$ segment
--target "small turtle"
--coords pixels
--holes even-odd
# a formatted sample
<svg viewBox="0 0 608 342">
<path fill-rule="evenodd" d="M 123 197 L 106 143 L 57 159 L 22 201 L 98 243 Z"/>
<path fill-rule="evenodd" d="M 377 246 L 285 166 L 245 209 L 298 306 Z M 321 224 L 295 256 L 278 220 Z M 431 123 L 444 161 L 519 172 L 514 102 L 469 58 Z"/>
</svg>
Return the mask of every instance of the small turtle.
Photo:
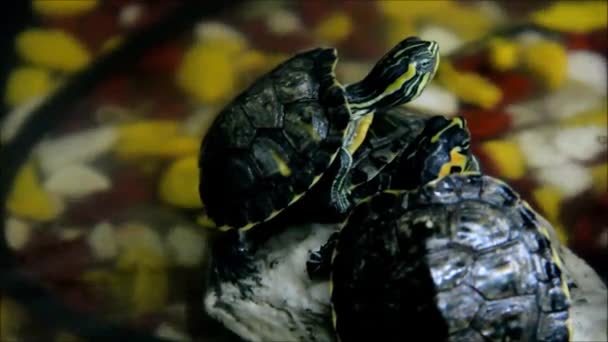
<svg viewBox="0 0 608 342">
<path fill-rule="evenodd" d="M 400 124 L 408 128 L 424 126 L 415 134 L 400 135 L 400 139 L 374 138 L 372 128 L 368 137 L 355 156 L 355 163 L 350 172 L 350 189 L 352 200 L 356 204 L 386 190 L 411 190 L 452 173 L 471 171 L 480 172 L 479 163 L 470 150 L 470 135 L 464 118 L 456 117 L 449 119 L 439 115 L 428 118 L 417 116 L 405 116 L 401 118 L 385 115 L 385 121 L 390 118 L 401 119 Z M 332 240 L 318 251 L 312 252 L 306 265 L 311 276 L 327 277 L 329 270 L 328 260 L 333 249 Z M 392 129 L 393 132 L 401 132 L 405 130 Z M 388 133 L 385 137 L 391 137 Z"/>
<path fill-rule="evenodd" d="M 438 67 L 439 59 L 437 43 L 410 37 L 399 43 L 382 58 L 365 78 L 358 83 L 343 85 L 338 82 L 334 73 L 337 56 L 336 50 L 320 48 L 298 54 L 259 79 L 225 108 L 214 122 L 202 143 L 199 164 L 201 169 L 199 190 L 209 221 L 221 230 L 237 229 L 245 231 L 258 224 L 269 220 L 300 199 L 310 188 L 314 186 L 333 163 L 338 163 L 339 169 L 331 185 L 331 202 L 341 213 L 349 208 L 348 192 L 344 185 L 348 171 L 352 164 L 352 155 L 364 139 L 375 112 L 403 104 L 417 97 L 433 77 Z"/>
<path fill-rule="evenodd" d="M 331 298 L 335 331 L 341 341 L 395 340 L 470 341 L 569 341 L 571 335 L 569 317 L 570 298 L 557 243 L 551 239 L 550 226 L 522 200 L 512 188 L 497 179 L 477 173 L 468 172 L 446 176 L 412 191 L 390 191 L 374 196 L 357 207 L 335 241 L 335 247 L 331 262 Z"/>
</svg>

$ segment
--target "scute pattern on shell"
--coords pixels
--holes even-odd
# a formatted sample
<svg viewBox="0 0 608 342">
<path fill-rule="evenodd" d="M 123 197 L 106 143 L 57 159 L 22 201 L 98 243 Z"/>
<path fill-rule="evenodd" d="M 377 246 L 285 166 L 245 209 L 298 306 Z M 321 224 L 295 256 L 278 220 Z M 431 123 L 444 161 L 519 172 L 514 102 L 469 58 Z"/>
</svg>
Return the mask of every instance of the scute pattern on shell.
<svg viewBox="0 0 608 342">
<path fill-rule="evenodd" d="M 475 174 L 454 174 L 410 192 L 386 192 L 357 207 L 340 234 L 332 266 L 332 300 L 336 316 L 336 330 L 342 341 L 377 339 L 389 341 L 402 338 L 459 341 L 493 340 L 542 341 L 569 341 L 569 294 L 553 242 L 545 233 L 536 215 L 509 186 L 494 178 Z"/>
<path fill-rule="evenodd" d="M 343 87 L 335 80 L 334 69 L 337 57 L 335 49 L 317 49 L 301 53 L 286 61 L 256 81 L 221 112 L 203 141 L 199 163 L 201 170 L 199 190 L 208 215 L 217 225 L 237 228 L 264 221 L 286 208 L 300 195 L 307 191 L 322 174 L 326 172 L 342 144 L 344 133 L 350 121 L 350 115 Z"/>
</svg>

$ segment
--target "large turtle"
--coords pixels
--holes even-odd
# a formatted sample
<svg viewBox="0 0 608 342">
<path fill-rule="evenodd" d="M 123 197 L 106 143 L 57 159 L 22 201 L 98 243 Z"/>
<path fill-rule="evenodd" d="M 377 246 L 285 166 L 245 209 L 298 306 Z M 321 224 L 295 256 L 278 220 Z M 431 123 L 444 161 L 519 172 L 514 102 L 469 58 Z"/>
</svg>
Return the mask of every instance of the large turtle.
<svg viewBox="0 0 608 342">
<path fill-rule="evenodd" d="M 435 74 L 439 61 L 437 43 L 410 37 L 399 43 L 382 58 L 365 78 L 358 83 L 343 85 L 338 82 L 334 73 L 337 57 L 336 50 L 320 48 L 298 54 L 260 78 L 225 108 L 216 119 L 202 143 L 199 163 L 201 170 L 199 191 L 210 222 L 222 230 L 237 228 L 243 231 L 272 218 L 299 199 L 316 184 L 333 163 L 339 163 L 338 171 L 331 183 L 329 202 L 340 212 L 346 212 L 350 206 L 345 180 L 352 163 L 352 156 L 366 136 L 366 132 L 376 111 L 400 105 L 417 97 Z"/>
<path fill-rule="evenodd" d="M 446 176 L 412 191 L 391 191 L 376 195 L 356 208 L 343 229 L 339 233 L 331 261 L 331 297 L 334 313 L 334 325 L 341 342 L 374 340 L 395 341 L 405 339 L 443 341 L 570 341 L 569 291 L 557 243 L 550 234 L 552 228 L 541 218 L 506 184 L 492 177 L 468 172 Z"/>
</svg>

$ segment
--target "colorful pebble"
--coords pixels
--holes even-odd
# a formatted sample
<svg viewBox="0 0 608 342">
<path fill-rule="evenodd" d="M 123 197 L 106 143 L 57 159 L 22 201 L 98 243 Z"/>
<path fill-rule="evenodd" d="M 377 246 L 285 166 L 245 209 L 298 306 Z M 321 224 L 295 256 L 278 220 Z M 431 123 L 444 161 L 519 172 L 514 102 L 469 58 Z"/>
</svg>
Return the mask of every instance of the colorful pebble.
<svg viewBox="0 0 608 342">
<path fill-rule="evenodd" d="M 21 168 L 14 182 L 14 186 L 7 202 L 7 209 L 15 216 L 36 221 L 50 221 L 56 218 L 60 214 L 63 209 L 63 204 L 42 188 L 36 171 L 33 163 L 29 162 Z"/>
<path fill-rule="evenodd" d="M 48 70 L 42 68 L 32 67 L 21 67 L 15 69 L 9 74 L 6 85 L 6 90 L 4 98 L 5 102 L 6 103 L 11 106 L 15 106 L 23 104 L 37 97 L 40 97 L 49 93 L 53 87 L 53 81 Z"/>
<path fill-rule="evenodd" d="M 13 138 L 21 127 L 21 126 L 33 111 L 33 110 L 39 106 L 43 99 L 42 97 L 37 97 L 30 100 L 11 109 L 0 122 L 0 142 L 5 143 L 13 139 Z"/>
<path fill-rule="evenodd" d="M 579 81 L 588 85 L 599 93 L 605 95 L 607 90 L 608 81 L 606 59 L 602 56 L 596 53 L 587 51 L 574 51 L 567 54 L 567 76 L 569 79 Z"/>
<path fill-rule="evenodd" d="M 582 162 L 591 160 L 602 153 L 605 153 L 607 147 L 606 143 L 602 143 L 600 139 L 602 136 L 606 136 L 606 127 L 588 126 L 585 127 L 577 127 L 555 130 L 553 140 L 553 144 L 559 152 L 567 156 L 570 160 Z"/>
<path fill-rule="evenodd" d="M 36 149 L 36 155 L 38 158 L 40 166 L 45 175 L 49 175 L 59 169 L 71 164 L 80 163 L 85 163 L 96 159 L 110 150 L 117 140 L 118 134 L 116 128 L 108 125 L 78 132 L 56 138 L 43 141 Z"/>
<path fill-rule="evenodd" d="M 32 0 L 32 9 L 37 13 L 44 16 L 73 16 L 82 14 L 93 10 L 98 4 L 98 0 Z"/>
<path fill-rule="evenodd" d="M 592 179 L 590 171 L 586 167 L 572 163 L 567 163 L 556 167 L 552 167 L 540 169 L 537 174 L 538 179 L 544 184 L 553 186 L 559 189 L 563 193 L 565 197 L 572 197 L 580 194 L 592 185 Z"/>
<path fill-rule="evenodd" d="M 469 103 L 476 105 L 482 108 L 487 109 L 494 107 L 502 99 L 502 93 L 500 89 L 483 77 L 478 74 L 456 70 L 449 62 L 442 62 L 439 69 L 438 79 L 447 89 L 451 91 L 463 101 Z"/>
<path fill-rule="evenodd" d="M 221 49 L 214 45 L 198 44 L 186 51 L 182 62 L 177 72 L 177 83 L 187 94 L 191 95 L 194 99 L 203 103 L 217 103 L 226 100 L 234 92 L 236 81 L 236 75 L 232 63 L 230 62 L 234 55 L 225 47 Z"/>
<path fill-rule="evenodd" d="M 529 45 L 522 47 L 521 61 L 523 66 L 529 70 L 532 74 L 540 80 L 544 87 L 553 90 L 559 88 L 566 79 L 567 71 L 567 57 L 566 52 L 563 46 L 556 42 L 548 41 L 540 41 Z M 547 61 L 551 61 L 549 64 Z"/>
<path fill-rule="evenodd" d="M 516 142 L 508 140 L 494 140 L 492 141 L 488 141 L 481 144 L 481 149 L 484 150 L 488 157 L 491 158 L 497 170 L 499 176 L 511 180 L 516 180 L 524 176 L 526 172 L 526 165 L 520 147 Z"/>
<path fill-rule="evenodd" d="M 492 66 L 497 70 L 501 71 L 505 71 L 513 69 L 519 64 L 519 49 L 517 44 L 508 41 L 504 39 L 497 39 L 492 40 L 489 44 L 489 59 Z"/>
<path fill-rule="evenodd" d="M 47 191 L 64 196 L 75 198 L 86 196 L 93 193 L 108 190 L 111 186 L 111 181 L 109 178 L 93 168 L 83 164 L 72 164 L 53 172 L 45 181 L 43 186 Z"/>
<path fill-rule="evenodd" d="M 451 116 L 456 115 L 459 109 L 459 104 L 457 98 L 450 92 L 441 87 L 433 85 L 429 85 L 421 95 L 413 101 L 408 103 L 408 107 L 416 108 L 436 113 L 441 113 L 442 115 Z"/>
<path fill-rule="evenodd" d="M 202 235 L 190 227 L 178 226 L 173 228 L 166 238 L 166 243 L 169 250 L 172 255 L 175 262 L 178 266 L 187 267 L 195 267 L 201 263 L 206 248 L 205 241 Z"/>
<path fill-rule="evenodd" d="M 558 1 L 547 8 L 543 8 L 531 14 L 532 21 L 548 28 L 570 32 L 587 33 L 597 29 L 606 28 L 608 23 L 608 4 L 604 1 L 573 2 L 571 1 Z"/>
<path fill-rule="evenodd" d="M 337 12 L 322 20 L 314 30 L 314 34 L 320 41 L 329 43 L 330 44 L 336 44 L 349 36 L 353 29 L 353 23 L 351 19 L 347 14 L 341 12 Z"/>
<path fill-rule="evenodd" d="M 184 208 L 200 208 L 202 205 L 198 191 L 199 175 L 198 159 L 195 155 L 176 160 L 169 167 L 161 177 L 159 188 L 159 196 L 163 202 L 176 206 Z"/>
<path fill-rule="evenodd" d="M 102 222 L 95 225 L 87 237 L 87 241 L 91 249 L 94 256 L 99 260 L 107 260 L 115 258 L 118 254 L 118 245 L 116 239 L 115 229 L 113 225 L 107 222 Z"/>
<path fill-rule="evenodd" d="M 31 233 L 32 229 L 31 225 L 24 221 L 16 218 L 11 217 L 6 220 L 5 225 L 5 237 L 7 244 L 11 249 L 16 250 L 20 250 L 27 244 L 31 237 Z"/>
<path fill-rule="evenodd" d="M 91 58 L 90 54 L 81 43 L 72 36 L 65 32 L 57 30 L 29 29 L 18 34 L 16 38 L 16 49 L 20 56 L 25 60 L 36 65 L 56 70 L 68 72 L 73 72 L 81 69 L 87 65 Z"/>
</svg>

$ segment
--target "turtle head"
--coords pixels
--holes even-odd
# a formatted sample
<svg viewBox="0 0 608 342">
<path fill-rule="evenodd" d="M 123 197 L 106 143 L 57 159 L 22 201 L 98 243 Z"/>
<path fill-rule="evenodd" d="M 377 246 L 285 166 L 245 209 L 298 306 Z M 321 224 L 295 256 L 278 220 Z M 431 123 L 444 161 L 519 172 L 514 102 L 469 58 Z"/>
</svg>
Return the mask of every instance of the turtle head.
<svg viewBox="0 0 608 342">
<path fill-rule="evenodd" d="M 411 101 L 417 98 L 435 74 L 439 63 L 439 48 L 436 42 L 422 40 L 416 37 L 409 37 L 398 44 L 392 49 L 376 64 L 368 75 L 361 81 L 346 87 L 347 95 L 352 114 L 357 117 L 378 110 L 397 106 Z"/>
<path fill-rule="evenodd" d="M 422 132 L 411 145 L 411 149 L 406 156 L 405 163 L 406 170 L 401 170 L 407 173 L 406 179 L 410 180 L 409 188 L 419 186 L 451 174 L 469 171 L 479 171 L 479 165 L 477 161 L 472 155 L 470 149 L 470 134 L 466 125 L 466 121 L 461 116 L 448 119 L 442 116 L 434 116 L 428 120 Z"/>
</svg>

